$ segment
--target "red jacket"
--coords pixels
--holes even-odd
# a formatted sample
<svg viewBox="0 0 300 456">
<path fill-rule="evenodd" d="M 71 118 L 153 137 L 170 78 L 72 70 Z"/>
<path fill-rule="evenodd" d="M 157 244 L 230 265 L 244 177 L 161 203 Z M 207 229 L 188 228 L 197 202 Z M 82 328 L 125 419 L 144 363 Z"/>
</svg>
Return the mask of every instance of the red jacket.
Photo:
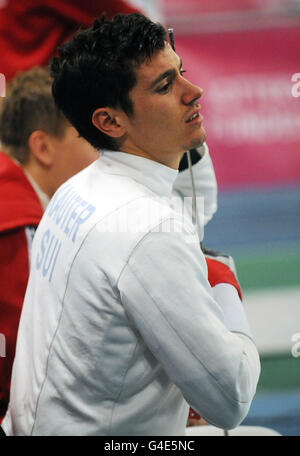
<svg viewBox="0 0 300 456">
<path fill-rule="evenodd" d="M 18 325 L 24 296 L 29 275 L 29 263 L 28 240 L 25 227 L 32 227 L 36 228 L 43 214 L 43 210 L 37 195 L 21 168 L 0 151 L 0 332 L 5 338 L 5 357 L 0 357 L 0 422 L 4 415 L 8 404 L 11 372 L 15 349 Z"/>
<path fill-rule="evenodd" d="M 2 9 L 0 0 L 0 73 L 4 74 L 7 81 L 12 78 L 17 71 L 28 69 L 35 65 L 46 65 L 54 54 L 58 46 L 72 35 L 81 26 L 90 26 L 94 18 L 99 17 L 104 11 L 111 17 L 118 13 L 130 13 L 138 10 L 130 5 L 124 0 L 10 0 L 6 0 Z"/>
</svg>

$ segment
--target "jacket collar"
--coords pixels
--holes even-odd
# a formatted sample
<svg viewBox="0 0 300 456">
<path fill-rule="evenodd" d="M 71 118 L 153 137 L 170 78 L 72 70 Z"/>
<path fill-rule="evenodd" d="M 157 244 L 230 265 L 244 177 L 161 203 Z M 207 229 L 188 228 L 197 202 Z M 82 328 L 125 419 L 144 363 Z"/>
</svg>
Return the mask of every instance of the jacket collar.
<svg viewBox="0 0 300 456">
<path fill-rule="evenodd" d="M 142 157 L 124 152 L 103 150 L 99 159 L 101 164 L 105 165 L 107 173 L 125 175 L 130 177 L 148 188 L 158 196 L 171 197 L 174 182 L 178 174 L 178 171 L 155 161 Z"/>
<path fill-rule="evenodd" d="M 28 173 L 24 168 L 23 170 L 25 174 L 35 191 L 39 199 L 43 209 L 45 211 L 46 208 L 50 200 L 50 199 L 47 194 L 43 192 L 33 178 L 30 173 Z"/>
</svg>

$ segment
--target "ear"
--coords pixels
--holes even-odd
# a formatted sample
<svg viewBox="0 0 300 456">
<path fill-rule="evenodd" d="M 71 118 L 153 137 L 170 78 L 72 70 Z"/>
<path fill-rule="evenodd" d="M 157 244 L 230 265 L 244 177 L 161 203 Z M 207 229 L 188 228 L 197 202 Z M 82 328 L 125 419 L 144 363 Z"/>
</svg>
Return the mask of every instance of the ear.
<svg viewBox="0 0 300 456">
<path fill-rule="evenodd" d="M 46 167 L 50 167 L 53 162 L 53 156 L 51 143 L 50 138 L 43 130 L 36 130 L 29 135 L 28 141 L 28 145 L 31 158 L 36 160 L 42 165 Z"/>
<path fill-rule="evenodd" d="M 92 116 L 92 121 L 93 125 L 97 128 L 103 133 L 107 135 L 115 138 L 119 138 L 123 136 L 126 132 L 125 125 L 123 119 L 124 114 L 120 111 L 115 109 L 109 108 L 99 108 L 95 110 Z"/>
</svg>

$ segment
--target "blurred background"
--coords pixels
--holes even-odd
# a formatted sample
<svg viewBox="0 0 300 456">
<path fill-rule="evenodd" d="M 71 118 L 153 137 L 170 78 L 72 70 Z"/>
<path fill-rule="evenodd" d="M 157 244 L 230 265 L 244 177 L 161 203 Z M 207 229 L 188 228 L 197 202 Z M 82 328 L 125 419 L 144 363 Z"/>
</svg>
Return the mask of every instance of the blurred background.
<svg viewBox="0 0 300 456">
<path fill-rule="evenodd" d="M 244 424 L 268 426 L 284 435 L 300 435 L 300 345 L 297 341 L 300 337 L 300 0 L 94 0 L 58 0 L 32 1 L 0 0 L 0 70 L 8 79 L 19 69 L 25 69 L 37 63 L 46 63 L 54 48 L 78 28 L 80 22 L 87 26 L 92 17 L 109 8 L 113 12 L 124 12 L 127 4 L 174 29 L 176 50 L 182 59 L 187 78 L 205 90 L 201 102 L 208 143 L 215 168 L 219 187 L 219 210 L 205 229 L 205 246 L 231 254 L 236 262 L 239 278 L 244 294 L 244 303 L 261 357 L 262 371 L 257 393 L 248 416 Z M 36 18 L 33 33 L 30 10 Z M 12 7 L 13 15 L 8 12 Z"/>
<path fill-rule="evenodd" d="M 187 77 L 205 90 L 201 103 L 208 143 L 215 168 L 219 187 L 218 211 L 205 230 L 204 243 L 209 247 L 229 253 L 234 257 L 244 295 L 244 303 L 261 357 L 262 371 L 257 393 L 249 414 L 244 424 L 268 426 L 284 435 L 300 435 L 300 356 L 300 347 L 295 344 L 300 338 L 300 84 L 291 92 L 296 80 L 300 81 L 300 0 L 161 0 L 161 10 L 165 23 L 175 28 L 176 50 L 183 60 L 183 66 L 187 71 Z"/>
</svg>

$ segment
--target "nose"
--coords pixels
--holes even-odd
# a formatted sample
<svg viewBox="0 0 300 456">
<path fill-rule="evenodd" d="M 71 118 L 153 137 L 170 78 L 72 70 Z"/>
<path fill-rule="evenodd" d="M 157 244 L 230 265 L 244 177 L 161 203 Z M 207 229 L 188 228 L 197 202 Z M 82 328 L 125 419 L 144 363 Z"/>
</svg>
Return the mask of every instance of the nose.
<svg viewBox="0 0 300 456">
<path fill-rule="evenodd" d="M 203 94 L 203 89 L 193 84 L 189 81 L 185 79 L 184 80 L 184 88 L 182 96 L 182 100 L 185 105 L 193 105 Z"/>
</svg>

